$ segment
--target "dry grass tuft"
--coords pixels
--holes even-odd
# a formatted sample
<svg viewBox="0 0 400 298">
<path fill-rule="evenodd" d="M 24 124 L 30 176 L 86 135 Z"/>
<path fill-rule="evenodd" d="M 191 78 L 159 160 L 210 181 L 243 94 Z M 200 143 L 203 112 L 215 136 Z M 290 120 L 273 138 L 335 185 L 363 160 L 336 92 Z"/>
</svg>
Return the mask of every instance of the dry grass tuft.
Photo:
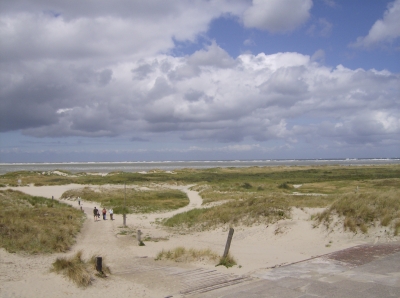
<svg viewBox="0 0 400 298">
<path fill-rule="evenodd" d="M 89 272 L 87 264 L 82 259 L 82 253 L 80 250 L 76 255 L 70 258 L 57 258 L 53 265 L 52 271 L 57 272 L 55 273 L 60 273 L 67 277 L 79 286 L 86 287 L 91 284 L 92 280 L 90 272 Z"/>
<path fill-rule="evenodd" d="M 185 263 L 203 261 L 210 262 L 214 262 L 218 259 L 218 255 L 209 249 L 204 249 L 200 250 L 194 249 L 187 249 L 183 247 L 178 247 L 171 250 L 163 250 L 157 254 L 155 260 L 172 260 L 178 262 L 187 262 Z"/>
<path fill-rule="evenodd" d="M 209 249 L 204 249 L 200 250 L 194 249 L 187 249 L 183 247 L 176 247 L 175 249 L 169 250 L 163 250 L 157 254 L 155 260 L 172 260 L 176 262 L 187 262 L 185 263 L 194 262 L 200 262 L 198 261 L 205 262 L 214 263 L 218 261 L 217 267 L 221 265 L 228 268 L 233 266 L 237 264 L 235 259 L 229 254 L 225 257 L 220 257 L 214 252 Z"/>
<path fill-rule="evenodd" d="M 368 231 L 368 227 L 378 224 L 382 226 L 388 227 L 393 230 L 394 235 L 398 234 L 400 226 L 399 217 L 400 219 L 400 207 L 399 192 L 393 189 L 385 192 L 354 193 L 342 195 L 326 210 L 316 216 L 316 220 L 320 223 L 324 223 L 328 228 L 332 221 L 333 215 L 337 215 L 341 218 L 343 218 L 343 225 L 344 229 L 355 233 L 359 231 L 366 234 Z"/>
<path fill-rule="evenodd" d="M 226 268 L 233 267 L 235 265 L 237 265 L 237 263 L 233 256 L 230 255 L 230 253 L 227 253 L 229 254 L 225 257 L 221 257 L 218 264 L 215 266 L 225 266 Z"/>
<path fill-rule="evenodd" d="M 53 265 L 52 271 L 57 273 L 62 274 L 79 286 L 86 287 L 91 284 L 93 279 L 93 275 L 104 278 L 108 275 L 105 274 L 112 274 L 108 266 L 104 266 L 104 257 L 103 260 L 103 272 L 96 272 L 96 256 L 92 256 L 87 262 L 82 259 L 82 251 L 78 251 L 75 255 L 69 258 L 57 258 Z"/>
</svg>

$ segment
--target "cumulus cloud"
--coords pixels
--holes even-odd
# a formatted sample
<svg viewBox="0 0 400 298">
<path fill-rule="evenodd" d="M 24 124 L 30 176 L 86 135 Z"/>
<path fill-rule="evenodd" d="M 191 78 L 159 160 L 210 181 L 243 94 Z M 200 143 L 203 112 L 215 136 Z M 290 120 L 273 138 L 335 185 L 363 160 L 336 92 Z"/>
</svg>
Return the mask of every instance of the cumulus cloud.
<svg viewBox="0 0 400 298">
<path fill-rule="evenodd" d="M 22 0 L 10 1 L 2 1 L 0 32 L 2 43 L 0 44 L 1 60 L 11 62 L 30 59 L 60 59 L 64 60 L 85 59 L 92 61 L 105 61 L 114 62 L 122 59 L 134 59 L 172 50 L 175 41 L 193 41 L 197 38 L 198 34 L 207 30 L 211 20 L 225 14 L 241 15 L 247 3 L 227 0 L 218 1 L 192 0 L 167 1 L 161 0 L 137 1 L 116 0 L 112 2 L 101 0 L 93 2 L 87 1 L 45 1 L 35 2 Z"/>
<path fill-rule="evenodd" d="M 376 21 L 369 31 L 367 36 L 357 38 L 357 41 L 350 45 L 357 47 L 369 47 L 378 45 L 383 44 L 394 41 L 400 37 L 400 0 L 396 0 L 388 5 L 388 9 L 386 10 L 382 19 Z"/>
<path fill-rule="evenodd" d="M 243 143 L 239 145 L 224 145 L 225 150 L 244 151 L 258 148 L 256 142 L 276 140 L 292 144 L 332 138 L 343 144 L 356 144 L 398 142 L 400 111 L 398 103 L 400 80 L 399 75 L 384 71 L 359 69 L 353 70 L 340 65 L 332 69 L 320 64 L 324 57 L 324 50 L 318 50 L 312 57 L 294 52 L 282 52 L 274 54 L 243 54 L 233 58 L 214 41 L 190 55 L 176 57 L 170 53 L 175 40 L 194 40 L 207 29 L 212 19 L 227 14 L 243 17 L 245 26 L 276 32 L 290 31 L 307 21 L 312 4 L 311 0 L 253 1 L 251 5 L 245 1 L 172 1 L 156 0 L 135 2 L 135 7 L 130 10 L 131 1 L 120 0 L 112 2 L 101 0 L 95 2 L 73 1 L 74 5 L 61 1 L 35 1 L 3 1 L 0 16 L 0 52 L 0 127 L 2 132 L 19 131 L 28 136 L 41 137 L 111 137 L 122 136 L 134 142 L 165 138 L 202 142 Z"/>
<path fill-rule="evenodd" d="M 9 94 L 2 100 L 1 117 L 11 124 L 2 127 L 5 131 L 20 129 L 26 134 L 38 137 L 51 136 L 101 136 L 134 135 L 137 140 L 147 139 L 167 133 L 176 135 L 183 140 L 189 140 L 226 142 L 284 140 L 290 143 L 300 140 L 313 142 L 317 136 L 334 138 L 345 143 L 362 143 L 396 140 L 395 135 L 400 134 L 400 107 L 396 104 L 399 93 L 399 76 L 386 71 L 366 70 L 361 69 L 351 70 L 340 65 L 333 69 L 320 65 L 308 56 L 297 53 L 257 54 L 243 54 L 235 59 L 230 58 L 224 50 L 213 43 L 207 47 L 186 57 L 174 57 L 167 55 L 160 55 L 108 69 L 107 74 L 112 74 L 112 79 L 105 85 L 77 80 L 75 70 L 68 66 L 48 64 L 43 74 L 31 70 L 32 76 L 20 74 L 20 81 L 2 88 L 2 92 Z M 132 70 L 141 70 L 143 75 L 132 77 Z M 183 72 L 180 70 L 194 67 L 196 72 Z M 105 70 L 93 70 L 90 74 L 103 74 Z M 38 115 L 30 117 L 33 106 Z M 21 104 L 27 104 L 28 110 Z"/>
<path fill-rule="evenodd" d="M 312 0 L 253 0 L 252 5 L 244 12 L 243 21 L 245 26 L 251 28 L 255 28 L 272 32 L 283 32 L 292 30 L 305 22 L 309 18 L 312 5 Z"/>
</svg>

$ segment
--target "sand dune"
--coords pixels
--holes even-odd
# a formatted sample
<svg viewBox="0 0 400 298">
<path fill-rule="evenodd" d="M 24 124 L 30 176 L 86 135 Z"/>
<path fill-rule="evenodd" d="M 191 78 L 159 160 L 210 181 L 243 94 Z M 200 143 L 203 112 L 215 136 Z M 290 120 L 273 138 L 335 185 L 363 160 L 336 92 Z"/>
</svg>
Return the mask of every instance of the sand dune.
<svg viewBox="0 0 400 298">
<path fill-rule="evenodd" d="M 344 233 L 339 225 L 336 230 L 328 232 L 322 227 L 313 228 L 313 223 L 310 219 L 311 215 L 322 210 L 308 208 L 292 209 L 292 218 L 274 224 L 235 228 L 230 251 L 238 262 L 238 266 L 229 269 L 201 261 L 193 264 L 153 261 L 159 251 L 180 246 L 199 249 L 209 248 L 222 256 L 228 233 L 227 228 L 221 228 L 211 231 L 188 233 L 181 231 L 172 232 L 153 223 L 158 219 L 165 218 L 181 212 L 201 207 L 202 199 L 196 191 L 192 191 L 189 186 L 167 186 L 187 192 L 190 202 L 188 206 L 171 212 L 151 214 L 127 215 L 127 224 L 132 230 L 140 229 L 145 237 L 168 239 L 156 242 L 148 241 L 145 246 L 139 246 L 133 237 L 118 235 L 122 222 L 122 216 L 116 214 L 114 221 L 109 220 L 93 222 L 92 209 L 99 204 L 84 201 L 80 203 L 88 217 L 76 242 L 68 254 L 60 254 L 33 256 L 7 253 L 4 249 L 0 249 L 0 297 L 7 297 L 90 297 L 98 297 L 99 294 L 116 296 L 123 295 L 127 297 L 165 297 L 169 294 L 175 293 L 174 297 L 179 297 L 179 279 L 164 275 L 157 270 L 148 270 L 138 274 L 122 274 L 136 268 L 154 268 L 161 266 L 187 268 L 207 268 L 224 273 L 242 275 L 256 275 L 257 271 L 307 259 L 363 243 L 392 241 L 386 235 L 383 229 L 376 229 L 368 235 Z M 59 256 L 71 255 L 80 250 L 84 251 L 84 258 L 95 254 L 103 256 L 114 274 L 106 279 L 96 279 L 92 285 L 86 289 L 79 288 L 61 276 L 50 272 L 51 264 Z M 29 186 L 12 188 L 33 195 L 38 195 L 50 198 L 59 199 L 64 192 L 70 189 L 86 187 L 82 185 L 65 185 L 63 186 L 43 186 L 39 187 Z M 74 200 L 61 200 L 78 208 L 78 203 Z"/>
</svg>

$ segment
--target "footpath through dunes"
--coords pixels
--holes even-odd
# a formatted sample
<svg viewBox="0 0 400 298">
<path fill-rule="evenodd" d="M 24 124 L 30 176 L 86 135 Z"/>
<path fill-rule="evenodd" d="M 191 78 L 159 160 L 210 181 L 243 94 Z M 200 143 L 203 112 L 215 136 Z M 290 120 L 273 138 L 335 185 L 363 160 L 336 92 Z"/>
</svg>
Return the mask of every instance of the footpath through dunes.
<svg viewBox="0 0 400 298">
<path fill-rule="evenodd" d="M 94 202 L 81 201 L 80 206 L 76 200 L 59 200 L 66 190 L 87 187 L 84 185 L 73 184 L 60 186 L 44 186 L 38 187 L 30 186 L 5 188 L 21 191 L 33 196 L 40 196 L 61 201 L 83 210 L 87 216 L 76 243 L 68 254 L 57 253 L 50 255 L 28 255 L 7 253 L 4 249 L 0 249 L 0 297 L 65 297 L 73 295 L 77 297 L 98 297 L 99 293 L 109 292 L 115 295 L 124 295 L 130 297 L 164 297 L 166 293 L 178 293 L 182 284 L 178 276 L 170 275 L 171 271 L 182 272 L 183 268 L 192 268 L 192 266 L 182 265 L 180 269 L 160 261 L 154 261 L 154 255 L 163 248 L 154 248 L 150 250 L 151 245 L 141 247 L 131 235 L 123 235 L 122 216 L 115 214 L 112 222 L 107 212 L 107 219 L 94 220 L 93 211 L 95 206 L 101 211 L 100 205 Z M 51 265 L 57 257 L 70 257 L 79 251 L 83 251 L 83 259 L 87 259 L 94 255 L 104 257 L 104 265 L 111 267 L 111 271 L 116 273 L 104 279 L 96 278 L 94 284 L 85 289 L 78 288 L 68 280 L 59 275 L 49 272 Z M 142 229 L 144 235 L 149 236 L 153 239 L 168 239 L 168 233 L 153 226 L 156 218 L 166 218 L 178 213 L 201 207 L 202 200 L 198 193 L 190 190 L 191 185 L 183 186 L 162 186 L 167 187 L 182 190 L 188 195 L 190 201 L 188 205 L 177 210 L 163 213 L 140 215 L 128 215 L 126 221 L 129 230 Z"/>
<path fill-rule="evenodd" d="M 230 251 L 237 261 L 239 265 L 229 269 L 201 260 L 193 264 L 175 263 L 153 260 L 161 250 L 167 250 L 182 246 L 186 248 L 210 249 L 222 256 L 227 238 L 227 228 L 220 228 L 210 231 L 198 232 L 172 231 L 156 224 L 157 219 L 167 218 L 178 213 L 201 207 L 202 199 L 196 191 L 190 190 L 191 185 L 183 186 L 160 185 L 156 187 L 168 187 L 183 190 L 188 196 L 190 201 L 188 205 L 177 210 L 163 213 L 141 214 L 131 214 L 127 216 L 127 228 L 122 227 L 122 215 L 114 215 L 115 220 L 111 221 L 107 213 L 107 220 L 94 221 L 92 210 L 95 206 L 101 210 L 97 203 L 82 201 L 81 205 L 87 217 L 76 243 L 68 253 L 36 256 L 12 255 L 0 249 L 0 297 L 66 297 L 72 295 L 76 297 L 97 297 L 102 294 L 123 295 L 129 297 L 183 297 L 195 295 L 213 297 L 215 291 L 223 290 L 227 298 L 239 289 L 248 287 L 249 293 L 254 294 L 252 286 L 254 282 L 271 278 L 271 273 L 291 279 L 283 273 L 294 271 L 281 271 L 292 263 L 299 262 L 345 249 L 359 244 L 375 242 L 387 242 L 393 240 L 386 237 L 384 229 L 375 231 L 371 236 L 346 233 L 339 229 L 328 234 L 322 227 L 315 228 L 310 215 L 322 210 L 307 208 L 292 208 L 292 218 L 274 224 L 235 228 L 233 239 Z M 92 285 L 85 289 L 79 288 L 61 276 L 48 271 L 57 257 L 73 256 L 77 251 L 83 251 L 83 258 L 87 259 L 93 255 L 103 256 L 105 265 L 110 267 L 113 274 L 106 279 L 96 278 Z M 31 195 L 59 199 L 64 192 L 70 189 L 86 187 L 84 185 L 63 185 L 65 186 L 16 187 L 11 189 L 19 190 Z M 142 230 L 145 246 L 139 246 L 134 236 L 137 230 Z M 80 208 L 76 200 L 60 200 L 75 207 Z"/>
</svg>

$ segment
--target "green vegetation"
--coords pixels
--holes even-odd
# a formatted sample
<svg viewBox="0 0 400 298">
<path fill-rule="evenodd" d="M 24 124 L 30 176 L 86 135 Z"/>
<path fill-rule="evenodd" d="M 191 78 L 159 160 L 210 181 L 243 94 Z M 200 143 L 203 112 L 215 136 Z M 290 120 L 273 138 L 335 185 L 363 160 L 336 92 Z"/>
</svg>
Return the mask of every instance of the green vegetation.
<svg viewBox="0 0 400 298">
<path fill-rule="evenodd" d="M 27 195 L 17 191 L 8 190 L 4 191 L 0 191 L 0 246 L 11 252 L 15 252 L 24 251 L 32 254 L 39 253 L 66 252 L 75 242 L 75 237 L 81 228 L 83 221 L 83 213 L 68 205 L 55 201 L 41 197 L 35 197 Z"/>
<path fill-rule="evenodd" d="M 278 187 L 278 188 L 285 189 L 292 189 L 292 188 L 288 183 L 284 182 L 285 183 L 281 183 Z"/>
<path fill-rule="evenodd" d="M 115 214 L 132 213 L 148 213 L 172 210 L 178 209 L 185 206 L 190 202 L 186 194 L 178 190 L 167 189 L 153 190 L 137 190 L 130 188 L 126 188 L 126 202 L 125 199 L 125 190 L 122 188 L 101 188 L 99 190 L 88 187 L 82 189 L 70 190 L 64 193 L 61 197 L 64 199 L 80 197 L 86 201 L 92 201 L 100 203 L 102 207 L 109 208 L 113 208 Z M 126 203 L 126 209 L 122 208 Z"/>
<path fill-rule="evenodd" d="M 218 255 L 209 249 L 204 249 L 200 250 L 194 249 L 187 249 L 183 247 L 178 247 L 171 250 L 163 250 L 158 253 L 155 260 L 172 260 L 178 262 L 192 262 L 203 261 L 214 262 L 218 259 Z"/>
<path fill-rule="evenodd" d="M 336 215 L 344 219 L 343 224 L 345 230 L 347 229 L 353 232 L 361 231 L 363 233 L 367 232 L 368 228 L 377 224 L 384 227 L 391 227 L 394 232 L 394 235 L 398 235 L 400 228 L 400 202 L 399 191 L 392 190 L 385 192 L 351 193 L 339 196 L 329 208 L 316 217 L 317 221 L 324 224 L 329 227 L 332 222 L 333 216 Z"/>
<path fill-rule="evenodd" d="M 227 268 L 233 267 L 233 266 L 237 265 L 237 263 L 233 256 L 229 255 L 231 254 L 229 252 L 226 257 L 221 257 L 218 264 L 215 266 L 221 266 L 221 265 L 226 267 Z"/>
<path fill-rule="evenodd" d="M 97 276 L 102 278 L 108 276 L 105 274 L 111 274 L 110 268 L 106 265 L 105 267 L 104 258 L 102 264 L 102 272 L 96 272 L 96 256 L 92 256 L 87 262 L 82 259 L 82 251 L 78 251 L 75 255 L 69 258 L 62 257 L 57 259 L 52 265 L 51 271 L 62 274 L 68 278 L 79 286 L 86 287 L 91 284 L 93 279 L 93 275 Z"/>
<path fill-rule="evenodd" d="M 377 223 L 395 229 L 396 234 L 400 225 L 400 216 L 395 211 L 394 214 L 373 212 L 365 218 L 356 212 L 341 211 L 336 200 L 345 200 L 342 198 L 369 194 L 378 200 L 381 196 L 400 197 L 400 165 L 373 165 L 369 166 L 300 166 L 228 168 L 190 169 L 175 170 L 173 174 L 158 170 L 154 170 L 146 174 L 114 172 L 104 176 L 81 173 L 74 174 L 65 172 L 61 175 L 51 172 L 44 173 L 30 172 L 15 172 L 0 176 L 0 185 L 15 185 L 18 179 L 22 179 L 22 184 L 31 184 L 42 185 L 71 183 L 104 185 L 106 184 L 119 185 L 119 189 L 96 191 L 90 187 L 79 191 L 71 191 L 64 194 L 63 198 L 80 196 L 85 200 L 100 202 L 103 207 L 113 207 L 115 213 L 134 212 L 156 212 L 164 210 L 172 210 L 187 205 L 188 201 L 185 195 L 177 191 L 170 193 L 166 190 L 154 191 L 140 191 L 127 187 L 126 209 L 123 210 L 124 193 L 122 185 L 147 186 L 157 184 L 176 184 L 180 185 L 195 184 L 194 189 L 200 193 L 204 204 L 213 203 L 225 203 L 206 209 L 198 209 L 177 215 L 163 222 L 168 227 L 207 229 L 223 225 L 248 225 L 267 222 L 271 222 L 290 217 L 290 207 L 327 207 L 339 209 L 330 209 L 331 215 L 335 212 L 346 221 L 345 227 L 351 231 L 359 230 L 366 231 L 370 225 Z M 321 217 L 329 215 L 321 215 L 320 222 L 329 222 Z M 293 195 L 294 191 L 301 195 Z M 355 210 L 362 207 L 356 205 Z"/>
<path fill-rule="evenodd" d="M 209 249 L 187 249 L 181 246 L 170 250 L 163 250 L 157 254 L 155 260 L 171 260 L 177 262 L 187 262 L 185 263 L 194 262 L 198 262 L 200 261 L 205 262 L 209 262 L 213 263 L 219 260 L 216 266 L 220 266 L 220 265 L 224 266 L 228 268 L 233 266 L 237 264 L 235 259 L 229 254 L 225 257 L 219 257 L 217 253 L 214 252 Z"/>
<path fill-rule="evenodd" d="M 288 218 L 290 215 L 290 208 L 289 201 L 284 196 L 280 195 L 281 196 L 268 196 L 260 198 L 252 198 L 241 200 L 231 201 L 222 205 L 211 208 L 199 209 L 195 209 L 182 213 L 176 215 L 164 221 L 163 224 L 169 227 L 183 227 L 201 229 L 199 230 L 209 229 L 223 225 L 228 225 L 232 226 L 237 225 L 251 225 L 255 223 L 262 223 L 275 222 L 281 219 Z"/>
<path fill-rule="evenodd" d="M 133 184 L 168 183 L 172 182 L 182 184 L 206 184 L 214 186 L 220 186 L 226 189 L 245 189 L 250 186 L 249 190 L 257 189 L 260 186 L 265 188 L 270 187 L 275 188 L 285 182 L 290 185 L 297 184 L 322 183 L 325 182 L 333 183 L 332 191 L 339 190 L 346 187 L 343 182 L 351 186 L 362 181 L 382 180 L 396 178 L 400 178 L 400 165 L 382 165 L 378 166 L 300 166 L 290 167 L 286 166 L 278 167 L 221 168 L 199 169 L 185 169 L 177 170 L 172 174 L 157 170 L 152 171 L 146 174 L 136 173 L 116 172 L 110 173 L 106 176 L 94 175 L 83 173 L 71 173 L 64 171 L 57 170 L 63 173 L 63 177 L 53 172 L 44 172 L 24 171 L 8 173 L 0 176 L 0 184 L 12 186 L 16 186 L 19 178 L 23 185 L 39 183 L 41 185 L 59 185 L 72 183 L 83 184 L 101 185 L 110 184 Z"/>
</svg>

